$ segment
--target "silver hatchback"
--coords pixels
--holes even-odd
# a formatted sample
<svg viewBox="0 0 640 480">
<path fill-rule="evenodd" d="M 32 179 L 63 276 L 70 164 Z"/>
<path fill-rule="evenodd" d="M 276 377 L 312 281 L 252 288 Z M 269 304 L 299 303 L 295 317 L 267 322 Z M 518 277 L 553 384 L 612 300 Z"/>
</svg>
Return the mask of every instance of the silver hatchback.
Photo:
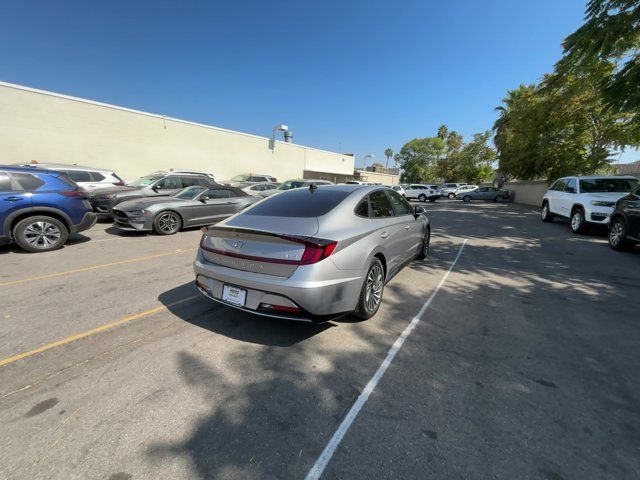
<svg viewBox="0 0 640 480">
<path fill-rule="evenodd" d="M 381 303 L 385 284 L 404 266 L 415 257 L 424 258 L 428 253 L 430 238 L 430 224 L 422 207 L 412 207 L 400 194 L 386 187 L 354 185 L 332 185 L 291 190 L 269 198 L 206 230 L 203 235 L 194 265 L 197 286 L 202 293 L 211 299 L 239 309 L 266 316 L 308 321 L 321 321 L 351 313 L 361 318 L 369 318 L 377 313 Z"/>
</svg>

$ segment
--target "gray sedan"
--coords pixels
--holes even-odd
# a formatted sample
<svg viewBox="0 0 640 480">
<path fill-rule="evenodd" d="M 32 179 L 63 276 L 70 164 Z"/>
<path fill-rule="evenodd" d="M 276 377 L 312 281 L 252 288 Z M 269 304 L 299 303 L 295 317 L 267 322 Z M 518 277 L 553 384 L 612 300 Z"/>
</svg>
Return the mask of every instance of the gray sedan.
<svg viewBox="0 0 640 480">
<path fill-rule="evenodd" d="M 320 321 L 351 313 L 364 319 L 374 316 L 381 305 L 385 283 L 414 258 L 424 259 L 429 249 L 431 228 L 423 207 L 413 207 L 398 193 L 387 187 L 353 185 L 331 185 L 294 189 L 272 196 L 207 230 L 203 235 L 194 265 L 197 287 L 207 297 L 235 308 L 260 315 L 306 321 Z"/>
<path fill-rule="evenodd" d="M 208 225 L 216 223 L 259 201 L 260 198 L 251 196 L 236 187 L 222 186 L 211 188 L 200 186 L 193 186 L 185 188 L 173 195 L 166 197 L 144 198 L 127 201 L 118 204 L 113 210 L 114 214 L 115 226 L 124 230 L 141 231 L 153 231 L 161 235 L 168 235 L 177 233 L 181 228 Z"/>
<path fill-rule="evenodd" d="M 489 201 L 502 202 L 510 197 L 510 193 L 508 190 L 500 189 L 493 187 L 481 187 L 471 191 L 459 192 L 456 196 L 456 198 L 468 203 L 472 200 L 485 200 Z"/>
</svg>

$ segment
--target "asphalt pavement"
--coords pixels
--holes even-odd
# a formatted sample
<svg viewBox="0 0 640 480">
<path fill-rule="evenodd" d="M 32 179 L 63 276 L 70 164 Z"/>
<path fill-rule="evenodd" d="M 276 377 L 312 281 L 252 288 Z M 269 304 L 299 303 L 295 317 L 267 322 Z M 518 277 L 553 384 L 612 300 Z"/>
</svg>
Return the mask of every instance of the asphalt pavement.
<svg viewBox="0 0 640 480">
<path fill-rule="evenodd" d="M 327 463 L 322 479 L 640 479 L 640 328 L 637 301 L 640 291 L 640 249 L 625 254 L 610 250 L 602 231 L 574 237 L 565 223 L 543 224 L 535 209 L 507 204 L 447 202 L 426 203 L 433 229 L 430 257 L 411 263 L 386 286 L 383 305 L 376 317 L 364 322 L 351 317 L 315 325 L 255 317 L 208 301 L 195 290 L 191 265 L 201 232 L 193 229 L 171 237 L 120 233 L 104 222 L 74 238 L 63 250 L 34 255 L 6 245 L 0 251 L 0 479 L 304 479 L 389 353 L 390 348 L 431 296 L 431 303 L 382 376 Z M 441 283 L 466 239 L 467 243 L 450 275 Z"/>
</svg>

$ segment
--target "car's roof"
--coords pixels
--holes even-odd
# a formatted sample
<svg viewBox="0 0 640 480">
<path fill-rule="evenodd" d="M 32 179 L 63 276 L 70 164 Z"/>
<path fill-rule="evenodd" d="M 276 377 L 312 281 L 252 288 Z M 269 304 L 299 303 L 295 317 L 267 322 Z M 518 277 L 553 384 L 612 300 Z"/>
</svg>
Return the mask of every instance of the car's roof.
<svg viewBox="0 0 640 480">
<path fill-rule="evenodd" d="M 61 169 L 66 170 L 77 170 L 99 172 L 107 172 L 112 173 L 115 171 L 112 169 L 101 168 L 95 167 L 83 166 L 75 164 L 51 163 L 40 163 L 24 164 L 20 165 L 29 168 L 41 168 L 55 170 Z"/>
<path fill-rule="evenodd" d="M 3 171 L 17 173 L 33 173 L 34 169 L 30 167 L 13 166 L 7 165 L 0 165 L 0 170 Z M 38 173 L 56 173 L 61 174 L 63 173 L 55 170 L 47 169 L 40 169 Z"/>
<path fill-rule="evenodd" d="M 629 175 L 591 175 L 589 176 L 572 176 L 560 177 L 563 178 L 573 178 L 589 180 L 596 179 L 636 179 L 637 181 L 637 178 Z"/>
</svg>

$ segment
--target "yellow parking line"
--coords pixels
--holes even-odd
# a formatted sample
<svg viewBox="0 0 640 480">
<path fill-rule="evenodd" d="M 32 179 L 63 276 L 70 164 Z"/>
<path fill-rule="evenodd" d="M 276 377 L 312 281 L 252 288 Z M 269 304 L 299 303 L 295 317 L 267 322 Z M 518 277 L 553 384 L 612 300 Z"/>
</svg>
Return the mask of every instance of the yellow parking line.
<svg viewBox="0 0 640 480">
<path fill-rule="evenodd" d="M 172 307 L 200 297 L 200 295 L 194 295 L 168 304 L 154 308 L 132 315 L 111 323 L 83 332 L 79 333 L 57 341 L 44 345 L 32 350 L 18 354 L 0 361 L 0 367 L 2 367 L 20 360 L 51 349 L 71 343 L 76 341 L 111 329 L 129 322 L 156 314 Z"/>
<path fill-rule="evenodd" d="M 99 269 L 114 266 L 138 262 L 142 261 L 181 253 L 191 252 L 197 249 L 193 248 L 189 248 L 187 249 L 178 249 L 174 251 L 140 257 L 114 262 L 75 269 L 56 273 L 42 275 L 4 282 L 0 282 L 0 287 L 16 285 L 33 281 L 42 280 L 77 273 Z"/>
</svg>

